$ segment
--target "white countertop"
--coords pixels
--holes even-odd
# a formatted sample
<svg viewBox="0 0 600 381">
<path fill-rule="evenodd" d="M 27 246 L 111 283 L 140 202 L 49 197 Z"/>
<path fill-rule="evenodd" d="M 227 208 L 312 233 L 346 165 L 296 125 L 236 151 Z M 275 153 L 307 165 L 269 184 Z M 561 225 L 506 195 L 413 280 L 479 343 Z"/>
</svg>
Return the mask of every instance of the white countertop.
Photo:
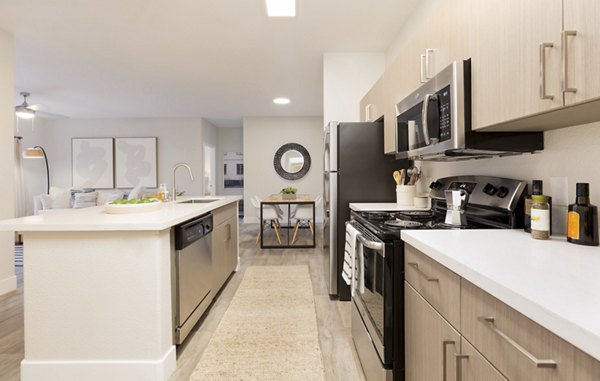
<svg viewBox="0 0 600 381">
<path fill-rule="evenodd" d="M 529 234 L 519 230 L 402 230 L 402 239 L 456 273 L 600 361 L 600 247 L 581 246 L 567 243 L 564 237 L 555 237 L 547 241 L 533 240 Z"/>
<path fill-rule="evenodd" d="M 429 207 L 422 208 L 422 207 L 409 206 L 399 205 L 396 203 L 350 203 L 349 205 L 351 210 L 358 211 L 406 211 L 415 210 L 419 211 L 424 210 L 429 210 Z"/>
<path fill-rule="evenodd" d="M 0 231 L 17 231 L 21 232 L 36 231 L 155 231 L 167 229 L 179 223 L 239 200 L 242 196 L 228 196 L 198 197 L 189 196 L 178 198 L 178 202 L 173 202 L 164 203 L 159 211 L 125 214 L 109 214 L 104 211 L 104 206 L 76 209 L 0 221 Z M 201 198 L 218 199 L 218 201 L 202 204 L 184 204 L 179 202 L 191 199 Z"/>
</svg>

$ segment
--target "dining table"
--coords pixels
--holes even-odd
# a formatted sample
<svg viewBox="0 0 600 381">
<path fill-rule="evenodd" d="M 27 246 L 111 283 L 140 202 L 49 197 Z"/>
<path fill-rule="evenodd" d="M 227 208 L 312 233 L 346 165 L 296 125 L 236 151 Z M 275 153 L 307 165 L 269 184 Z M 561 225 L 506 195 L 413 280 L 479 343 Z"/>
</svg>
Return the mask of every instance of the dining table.
<svg viewBox="0 0 600 381">
<path fill-rule="evenodd" d="M 291 223 L 292 217 L 292 205 L 312 205 L 312 220 L 314 226 L 315 216 L 315 204 L 316 200 L 314 196 L 309 194 L 303 194 L 287 195 L 279 193 L 280 194 L 272 194 L 260 201 L 260 222 L 262 227 L 264 222 L 263 217 L 263 209 L 264 205 L 283 205 L 285 210 L 287 208 L 287 224 L 279 227 L 286 228 L 285 241 L 277 245 L 272 245 L 264 243 L 264 234 L 261 234 L 260 244 L 262 248 L 316 248 L 316 228 L 311 228 L 312 236 L 312 242 L 309 244 L 294 244 L 290 237 L 290 232 L 293 228 Z"/>
</svg>

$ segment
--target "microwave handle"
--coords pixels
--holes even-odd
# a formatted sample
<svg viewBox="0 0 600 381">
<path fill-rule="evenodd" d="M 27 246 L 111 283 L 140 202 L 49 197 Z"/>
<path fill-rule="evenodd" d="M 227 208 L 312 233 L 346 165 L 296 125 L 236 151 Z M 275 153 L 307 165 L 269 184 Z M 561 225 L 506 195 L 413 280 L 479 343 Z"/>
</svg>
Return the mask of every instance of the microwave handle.
<svg viewBox="0 0 600 381">
<path fill-rule="evenodd" d="M 423 137 L 425 145 L 430 145 L 431 141 L 429 133 L 428 123 L 427 116 L 428 118 L 429 105 L 430 101 L 436 99 L 436 94 L 426 94 L 423 101 L 422 116 L 422 123 Z"/>
</svg>

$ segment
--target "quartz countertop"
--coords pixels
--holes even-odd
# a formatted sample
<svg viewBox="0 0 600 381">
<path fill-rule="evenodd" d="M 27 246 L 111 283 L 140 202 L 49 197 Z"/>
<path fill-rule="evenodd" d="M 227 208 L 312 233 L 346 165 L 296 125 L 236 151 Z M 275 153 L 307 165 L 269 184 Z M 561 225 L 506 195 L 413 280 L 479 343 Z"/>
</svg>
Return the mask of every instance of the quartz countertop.
<svg viewBox="0 0 600 381">
<path fill-rule="evenodd" d="M 424 210 L 429 210 L 429 207 L 417 207 L 410 205 L 407 206 L 403 205 L 399 205 L 396 203 L 350 203 L 349 205 L 351 210 L 358 211 L 406 211 L 415 210 L 419 211 Z"/>
<path fill-rule="evenodd" d="M 425 254 L 562 338 L 600 361 L 600 247 L 583 246 L 567 243 L 565 237 L 554 237 L 545 241 L 532 239 L 529 234 L 519 230 L 402 230 L 402 239 Z"/>
<path fill-rule="evenodd" d="M 165 202 L 159 210 L 150 212 L 123 214 L 107 214 L 102 206 L 79 209 L 74 209 L 57 212 L 0 221 L 0 231 L 17 231 L 21 232 L 36 231 L 155 231 L 167 229 L 177 224 L 218 208 L 240 200 L 242 196 L 231 196 L 197 197 L 190 196 L 178 198 L 177 202 Z M 204 198 L 218 200 L 208 203 L 189 204 L 182 203 L 183 201 Z"/>
</svg>

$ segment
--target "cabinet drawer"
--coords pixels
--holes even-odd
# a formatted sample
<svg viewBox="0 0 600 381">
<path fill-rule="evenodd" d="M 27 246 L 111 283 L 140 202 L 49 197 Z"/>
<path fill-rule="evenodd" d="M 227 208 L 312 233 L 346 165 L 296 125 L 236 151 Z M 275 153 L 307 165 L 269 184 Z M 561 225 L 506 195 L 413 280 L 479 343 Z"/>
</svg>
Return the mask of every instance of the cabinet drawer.
<svg viewBox="0 0 600 381">
<path fill-rule="evenodd" d="M 460 319 L 460 277 L 448 269 L 428 257 L 410 245 L 405 245 L 405 279 L 446 319 L 455 327 L 459 329 Z"/>
<path fill-rule="evenodd" d="M 220 225 L 228 219 L 237 215 L 237 207 L 239 203 L 235 202 L 219 208 L 212 211 L 213 217 L 213 224 L 215 227 Z"/>
<path fill-rule="evenodd" d="M 463 279 L 461 287 L 461 332 L 500 372 L 510 380 L 546 381 L 565 380 L 576 380 L 574 364 L 576 350 L 573 346 L 518 312 L 469 282 Z M 556 365 L 545 364 L 553 361 Z"/>
</svg>

